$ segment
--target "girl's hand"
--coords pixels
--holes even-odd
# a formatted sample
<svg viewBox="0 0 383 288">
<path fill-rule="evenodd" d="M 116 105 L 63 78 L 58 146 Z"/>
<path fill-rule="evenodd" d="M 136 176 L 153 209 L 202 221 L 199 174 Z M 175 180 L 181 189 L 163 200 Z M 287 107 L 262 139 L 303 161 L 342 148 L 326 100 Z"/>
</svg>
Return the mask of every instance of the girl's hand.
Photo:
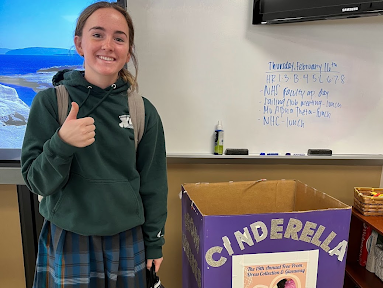
<svg viewBox="0 0 383 288">
<path fill-rule="evenodd" d="M 65 142 L 73 146 L 82 148 L 91 145 L 95 140 L 95 129 L 94 120 L 92 117 L 88 117 L 77 119 L 77 115 L 79 110 L 79 105 L 75 102 L 71 102 L 72 106 L 70 112 L 58 133 L 59 137 Z"/>
<path fill-rule="evenodd" d="M 159 271 L 161 264 L 163 260 L 163 257 L 162 257 L 158 259 L 147 259 L 147 263 L 146 266 L 149 271 L 150 269 L 154 263 L 155 267 L 155 272 L 157 273 Z"/>
</svg>

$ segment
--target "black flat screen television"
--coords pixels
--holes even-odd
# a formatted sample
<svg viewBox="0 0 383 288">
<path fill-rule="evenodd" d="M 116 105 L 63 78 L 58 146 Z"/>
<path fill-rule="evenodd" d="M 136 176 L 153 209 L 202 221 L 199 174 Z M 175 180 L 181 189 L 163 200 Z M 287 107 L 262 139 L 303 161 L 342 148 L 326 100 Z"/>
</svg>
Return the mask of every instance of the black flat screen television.
<svg viewBox="0 0 383 288">
<path fill-rule="evenodd" d="M 276 24 L 330 19 L 347 18 L 351 18 L 381 15 L 383 12 L 383 0 L 374 0 L 370 1 L 360 0 L 254 0 L 253 11 L 253 24 Z"/>
<path fill-rule="evenodd" d="M 99 1 L 89 0 L 70 0 L 55 2 L 48 0 L 35 0 L 31 1 L 19 0 L 0 0 L 0 25 L 1 29 L 0 54 L 0 163 L 18 162 L 20 158 L 21 148 L 29 113 L 31 103 L 37 92 L 52 86 L 51 81 L 53 75 L 59 70 L 66 69 L 82 69 L 83 59 L 76 52 L 73 41 L 76 22 L 79 15 L 86 6 Z M 117 2 L 126 9 L 126 0 L 111 0 L 107 2 Z"/>
</svg>

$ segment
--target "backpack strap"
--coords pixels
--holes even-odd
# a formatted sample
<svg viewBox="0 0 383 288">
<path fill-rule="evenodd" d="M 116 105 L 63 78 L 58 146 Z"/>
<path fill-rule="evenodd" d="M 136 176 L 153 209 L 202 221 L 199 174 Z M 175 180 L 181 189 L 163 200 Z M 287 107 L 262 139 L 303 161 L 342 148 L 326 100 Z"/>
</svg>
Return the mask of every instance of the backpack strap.
<svg viewBox="0 0 383 288">
<path fill-rule="evenodd" d="M 64 123 L 67 116 L 68 110 L 69 95 L 64 85 L 57 85 L 59 86 L 55 86 L 56 95 L 57 99 L 58 113 L 58 120 L 61 126 Z M 38 196 L 38 200 L 40 203 L 43 198 L 43 196 L 39 195 Z"/>
<path fill-rule="evenodd" d="M 135 90 L 132 91 L 130 87 L 128 90 L 128 101 L 129 111 L 133 126 L 134 130 L 135 147 L 137 151 L 137 147 L 143 135 L 144 130 L 145 126 L 145 111 L 143 99 Z"/>
<path fill-rule="evenodd" d="M 58 120 L 61 126 L 64 123 L 68 113 L 68 109 L 69 95 L 64 85 L 57 85 L 59 86 L 55 86 L 57 100 L 58 112 Z"/>
</svg>

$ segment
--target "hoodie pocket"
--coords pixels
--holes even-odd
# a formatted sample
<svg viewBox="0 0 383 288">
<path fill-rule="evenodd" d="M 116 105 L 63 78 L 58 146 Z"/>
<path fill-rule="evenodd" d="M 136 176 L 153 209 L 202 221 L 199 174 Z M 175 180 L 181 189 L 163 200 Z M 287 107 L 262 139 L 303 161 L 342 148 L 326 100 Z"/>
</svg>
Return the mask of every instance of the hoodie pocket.
<svg viewBox="0 0 383 288">
<path fill-rule="evenodd" d="M 52 213 L 57 223 L 62 222 L 62 228 L 85 235 L 111 235 L 134 227 L 140 225 L 144 222 L 144 217 L 143 206 L 139 192 L 132 189 L 132 185 L 127 181 L 122 181 L 92 180 L 86 179 L 79 175 L 71 174 L 71 180 L 62 192 L 62 195 L 53 209 Z"/>
</svg>

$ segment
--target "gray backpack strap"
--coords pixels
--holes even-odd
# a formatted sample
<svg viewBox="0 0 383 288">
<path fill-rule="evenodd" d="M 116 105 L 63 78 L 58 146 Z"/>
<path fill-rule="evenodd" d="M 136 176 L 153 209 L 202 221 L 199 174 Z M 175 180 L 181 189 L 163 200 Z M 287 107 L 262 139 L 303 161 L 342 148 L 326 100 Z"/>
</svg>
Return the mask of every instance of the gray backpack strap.
<svg viewBox="0 0 383 288">
<path fill-rule="evenodd" d="M 59 86 L 55 86 L 57 99 L 58 113 L 58 120 L 61 126 L 64 123 L 68 113 L 68 109 L 69 95 L 64 85 L 57 85 Z"/>
<path fill-rule="evenodd" d="M 129 111 L 133 126 L 134 130 L 135 145 L 136 151 L 138 146 L 138 145 L 143 135 L 145 126 L 145 111 L 143 99 L 136 91 L 137 90 L 132 91 L 130 88 L 128 91 L 128 101 Z"/>
<path fill-rule="evenodd" d="M 56 95 L 57 99 L 58 113 L 58 120 L 61 126 L 63 124 L 67 116 L 68 110 L 69 95 L 64 85 L 57 85 L 59 86 L 55 86 Z M 38 196 L 38 200 L 40 203 L 43 198 L 43 196 L 39 195 Z"/>
</svg>

